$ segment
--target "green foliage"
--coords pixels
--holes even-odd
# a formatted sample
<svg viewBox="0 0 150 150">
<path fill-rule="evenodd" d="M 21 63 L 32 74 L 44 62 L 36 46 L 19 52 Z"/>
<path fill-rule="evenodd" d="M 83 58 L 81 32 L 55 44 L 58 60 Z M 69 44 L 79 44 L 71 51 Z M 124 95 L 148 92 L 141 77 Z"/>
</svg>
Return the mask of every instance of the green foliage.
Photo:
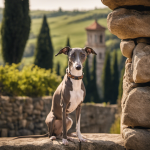
<svg viewBox="0 0 150 150">
<path fill-rule="evenodd" d="M 49 29 L 47 22 L 46 16 L 44 16 L 43 19 L 43 21 L 39 36 L 38 37 L 36 49 L 35 56 L 35 63 L 34 61 L 35 65 L 36 65 L 42 68 L 51 69 L 53 68 L 53 49 L 51 39 L 49 32 L 50 32 Z"/>
<path fill-rule="evenodd" d="M 57 65 L 56 72 L 59 77 L 60 75 L 60 63 L 58 61 Z"/>
<path fill-rule="evenodd" d="M 29 8 L 29 0 L 5 0 L 5 6 L 3 16 L 1 31 L 2 37 L 2 54 L 4 61 L 10 64 L 14 63 L 18 63 L 21 61 L 26 43 L 26 42 L 28 38 L 30 29 L 30 25 Z"/>
<path fill-rule="evenodd" d="M 5 67 L 1 66 L 0 67 L 0 94 L 4 95 L 15 96 L 26 96 L 37 97 L 47 95 L 51 95 L 55 90 L 61 81 L 61 77 L 57 76 L 55 72 L 51 73 L 51 70 L 48 70 L 42 69 L 37 66 L 32 65 L 30 66 L 25 66 L 20 72 L 17 68 L 19 67 L 19 65 L 13 64 L 11 66 L 9 65 L 5 65 Z"/>
<path fill-rule="evenodd" d="M 125 70 L 125 67 L 124 67 L 121 72 L 121 74 L 119 83 L 118 94 L 119 92 L 118 96 L 118 99 L 121 100 L 123 92 L 123 78 Z"/>
<path fill-rule="evenodd" d="M 118 116 L 115 120 L 115 121 L 112 125 L 110 129 L 110 133 L 113 134 L 120 134 L 120 116 Z"/>
<path fill-rule="evenodd" d="M 91 74 L 90 76 L 88 61 L 88 57 L 85 63 L 85 66 L 83 70 L 84 74 L 84 76 L 83 80 L 86 90 L 86 96 L 84 102 L 90 102 L 99 103 L 101 102 L 100 98 L 98 94 L 96 80 L 96 56 L 93 57 L 93 61 L 92 65 L 93 63 Z"/>
<path fill-rule="evenodd" d="M 68 36 L 67 39 L 66 46 L 67 46 L 71 47 L 70 42 L 70 40 Z"/>
<path fill-rule="evenodd" d="M 68 58 L 67 56 L 66 64 L 64 68 L 64 74 L 66 74 L 66 69 L 68 66 Z M 70 42 L 70 40 L 68 36 L 67 39 L 66 46 L 67 46 L 71 47 Z"/>
<path fill-rule="evenodd" d="M 88 58 L 87 58 L 84 65 L 83 71 L 84 73 L 83 82 L 85 86 L 86 92 L 86 96 L 84 102 L 84 103 L 87 102 L 91 102 L 90 97 L 90 81 L 91 83 L 89 68 Z"/>
<path fill-rule="evenodd" d="M 112 84 L 111 89 L 111 104 L 116 104 L 117 99 L 118 95 L 118 91 L 119 79 L 119 74 L 118 67 L 119 69 L 118 65 L 117 56 L 117 52 L 115 49 L 113 52 L 113 56 L 112 60 L 113 58 L 112 63 L 111 71 L 112 77 L 111 75 L 112 79 L 112 83 L 111 86 Z"/>
<path fill-rule="evenodd" d="M 91 98 L 93 102 L 98 103 L 102 102 L 101 101 L 99 95 L 98 96 L 97 84 L 96 79 L 97 81 L 96 77 L 97 79 L 96 74 L 96 58 L 95 54 L 93 58 L 93 62 L 92 65 L 93 63 L 92 70 L 92 76 L 91 81 L 89 87 L 90 85 L 91 97 L 93 98 Z"/>
<path fill-rule="evenodd" d="M 106 103 L 111 101 L 111 84 L 112 84 L 111 80 L 111 76 L 110 61 L 110 53 L 108 50 L 106 53 L 104 64 L 102 75 L 102 89 L 104 102 L 106 102 Z"/>
</svg>

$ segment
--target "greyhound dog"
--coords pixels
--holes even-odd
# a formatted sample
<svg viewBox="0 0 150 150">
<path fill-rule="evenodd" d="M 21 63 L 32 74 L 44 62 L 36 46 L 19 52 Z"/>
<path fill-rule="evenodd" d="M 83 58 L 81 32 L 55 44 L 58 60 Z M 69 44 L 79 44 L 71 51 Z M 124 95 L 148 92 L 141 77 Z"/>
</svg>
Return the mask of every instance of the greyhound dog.
<svg viewBox="0 0 150 150">
<path fill-rule="evenodd" d="M 66 73 L 63 80 L 62 81 L 54 93 L 52 100 L 52 103 L 51 110 L 47 116 L 45 123 L 47 124 L 48 128 L 48 136 L 53 140 L 62 137 L 62 144 L 67 145 L 68 145 L 68 140 L 72 140 L 71 138 L 67 136 L 67 132 L 71 127 L 73 123 L 72 119 L 68 117 L 68 114 L 72 112 L 76 109 L 76 133 L 80 141 L 86 142 L 86 139 L 83 138 L 80 131 L 80 127 L 81 109 L 81 104 L 85 98 L 86 92 L 82 79 L 83 77 L 83 64 L 89 54 L 93 54 L 97 55 L 95 51 L 91 48 L 90 47 L 80 48 L 75 48 L 65 47 L 60 50 L 56 56 L 60 54 L 63 54 L 68 55 L 68 60 L 69 60 L 68 64 L 68 68 L 66 69 Z"/>
</svg>

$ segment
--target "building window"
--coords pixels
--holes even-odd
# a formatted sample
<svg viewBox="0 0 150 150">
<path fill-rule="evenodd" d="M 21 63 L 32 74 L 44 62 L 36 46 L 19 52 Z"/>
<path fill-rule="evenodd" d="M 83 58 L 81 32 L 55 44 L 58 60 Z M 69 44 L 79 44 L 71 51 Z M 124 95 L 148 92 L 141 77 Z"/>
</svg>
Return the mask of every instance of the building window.
<svg viewBox="0 0 150 150">
<path fill-rule="evenodd" d="M 100 43 L 103 43 L 103 37 L 104 36 L 100 35 Z"/>
<path fill-rule="evenodd" d="M 102 59 L 102 53 L 99 53 L 99 59 Z"/>
</svg>

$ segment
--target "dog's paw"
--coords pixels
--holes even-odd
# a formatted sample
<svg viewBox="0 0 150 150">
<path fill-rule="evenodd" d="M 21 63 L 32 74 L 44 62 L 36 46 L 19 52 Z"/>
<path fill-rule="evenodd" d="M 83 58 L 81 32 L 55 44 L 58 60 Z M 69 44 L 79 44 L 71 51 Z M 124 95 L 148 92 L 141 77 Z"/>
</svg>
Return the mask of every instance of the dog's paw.
<svg viewBox="0 0 150 150">
<path fill-rule="evenodd" d="M 62 144 L 64 145 L 68 145 L 69 144 L 67 140 L 68 139 L 62 139 Z"/>
<path fill-rule="evenodd" d="M 67 135 L 67 139 L 73 142 L 74 141 L 73 138 L 72 138 L 68 136 Z"/>
<path fill-rule="evenodd" d="M 82 142 L 87 142 L 87 140 L 83 138 L 79 138 L 79 141 Z"/>
<path fill-rule="evenodd" d="M 56 137 L 55 136 L 51 136 L 50 139 L 51 140 L 56 140 Z"/>
</svg>

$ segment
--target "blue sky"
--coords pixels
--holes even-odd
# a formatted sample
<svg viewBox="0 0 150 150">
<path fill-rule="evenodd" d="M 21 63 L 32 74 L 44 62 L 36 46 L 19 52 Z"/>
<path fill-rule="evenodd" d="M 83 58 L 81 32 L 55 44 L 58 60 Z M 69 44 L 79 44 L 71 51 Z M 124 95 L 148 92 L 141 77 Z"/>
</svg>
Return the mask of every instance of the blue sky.
<svg viewBox="0 0 150 150">
<path fill-rule="evenodd" d="M 83 10 L 94 9 L 95 7 L 100 8 L 106 7 L 102 4 L 101 0 L 30 0 L 30 9 L 33 10 L 39 9 L 44 10 L 58 10 L 59 6 L 60 7 L 65 10 L 71 10 L 76 9 Z M 4 0 L 0 0 L 0 7 L 4 7 Z"/>
</svg>

